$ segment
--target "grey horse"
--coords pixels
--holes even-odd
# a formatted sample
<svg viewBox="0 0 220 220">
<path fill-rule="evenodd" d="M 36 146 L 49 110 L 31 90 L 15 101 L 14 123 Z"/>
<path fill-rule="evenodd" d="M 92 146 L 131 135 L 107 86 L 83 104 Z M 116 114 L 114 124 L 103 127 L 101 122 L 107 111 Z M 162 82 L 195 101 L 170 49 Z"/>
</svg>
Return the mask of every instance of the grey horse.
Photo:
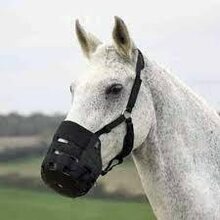
<svg viewBox="0 0 220 220">
<path fill-rule="evenodd" d="M 220 118 L 215 110 L 210 107 L 205 101 L 178 79 L 145 56 L 145 67 L 141 74 L 143 82 L 132 114 L 135 137 L 132 155 L 145 191 L 156 217 L 161 220 L 181 220 L 185 219 L 216 220 L 220 219 Z M 91 131 L 97 131 L 118 116 L 125 107 L 129 96 L 135 75 L 135 67 L 137 56 L 137 48 L 131 38 L 125 24 L 120 18 L 116 17 L 113 32 L 113 43 L 104 44 L 93 35 L 85 31 L 81 25 L 76 20 L 76 34 L 83 52 L 88 61 L 88 73 L 71 84 L 72 106 L 65 120 L 76 122 Z M 126 127 L 122 124 L 109 133 L 101 136 L 102 147 L 101 151 L 104 168 L 110 160 L 121 151 L 122 143 Z"/>
</svg>

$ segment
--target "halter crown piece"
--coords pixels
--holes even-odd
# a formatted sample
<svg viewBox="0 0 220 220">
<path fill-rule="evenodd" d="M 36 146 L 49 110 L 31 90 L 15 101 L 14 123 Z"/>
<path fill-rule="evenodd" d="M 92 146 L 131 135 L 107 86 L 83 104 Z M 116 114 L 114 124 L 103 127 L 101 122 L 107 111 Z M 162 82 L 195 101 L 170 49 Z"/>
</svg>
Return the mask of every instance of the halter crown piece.
<svg viewBox="0 0 220 220">
<path fill-rule="evenodd" d="M 143 56 L 140 50 L 138 48 L 138 54 L 136 66 L 136 76 L 133 85 L 126 108 L 118 118 L 106 125 L 101 129 L 95 133 L 99 136 L 102 134 L 111 132 L 111 130 L 119 125 L 124 122 L 126 123 L 126 134 L 123 141 L 123 147 L 121 152 L 117 155 L 109 162 L 107 166 L 101 173 L 102 177 L 103 176 L 109 172 L 113 167 L 122 163 L 124 157 L 128 156 L 131 152 L 133 148 L 134 140 L 134 132 L 132 120 L 132 115 L 131 115 L 133 108 L 135 105 L 142 81 L 140 75 L 145 66 L 145 64 Z"/>
</svg>

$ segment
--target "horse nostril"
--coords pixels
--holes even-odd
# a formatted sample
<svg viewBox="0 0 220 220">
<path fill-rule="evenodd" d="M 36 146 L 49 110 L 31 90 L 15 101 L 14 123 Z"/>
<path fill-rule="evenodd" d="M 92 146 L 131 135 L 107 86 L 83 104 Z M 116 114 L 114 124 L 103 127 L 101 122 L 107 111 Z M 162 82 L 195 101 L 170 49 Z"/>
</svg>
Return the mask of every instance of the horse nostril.
<svg viewBox="0 0 220 220">
<path fill-rule="evenodd" d="M 57 166 L 56 163 L 50 162 L 48 166 L 49 166 L 49 170 L 56 170 Z"/>
</svg>

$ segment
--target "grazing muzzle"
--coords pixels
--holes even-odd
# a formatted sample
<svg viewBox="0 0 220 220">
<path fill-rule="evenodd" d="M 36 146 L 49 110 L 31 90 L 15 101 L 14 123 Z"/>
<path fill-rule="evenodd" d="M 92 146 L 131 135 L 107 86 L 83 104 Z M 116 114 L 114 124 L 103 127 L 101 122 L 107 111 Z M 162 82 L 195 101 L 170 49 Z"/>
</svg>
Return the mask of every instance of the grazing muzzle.
<svg viewBox="0 0 220 220">
<path fill-rule="evenodd" d="M 72 197 L 77 197 L 86 194 L 93 185 L 100 174 L 102 170 L 101 153 L 100 149 L 101 143 L 98 136 L 81 126 L 73 122 L 69 121 L 63 121 L 59 127 L 53 139 L 52 143 L 46 156 L 42 164 L 41 175 L 44 182 L 48 184 L 51 188 L 60 193 Z"/>
<path fill-rule="evenodd" d="M 63 121 L 57 130 L 54 136 L 50 147 L 43 161 L 41 168 L 41 174 L 43 181 L 53 189 L 59 193 L 71 197 L 77 197 L 86 194 L 94 184 L 99 176 L 100 175 L 104 175 L 108 172 L 115 166 L 123 162 L 123 158 L 130 154 L 133 148 L 134 138 L 133 124 L 132 122 L 131 113 L 136 101 L 142 81 L 140 77 L 141 70 L 144 68 L 144 60 L 140 51 L 138 49 L 138 57 L 136 67 L 136 75 L 126 108 L 120 116 L 105 126 L 101 129 L 94 133 L 74 122 L 68 121 Z M 102 170 L 101 149 L 101 142 L 99 138 L 100 135 L 111 132 L 111 130 L 124 122 L 126 125 L 126 134 L 124 137 L 123 146 L 121 152 L 112 159 L 104 170 Z"/>
</svg>

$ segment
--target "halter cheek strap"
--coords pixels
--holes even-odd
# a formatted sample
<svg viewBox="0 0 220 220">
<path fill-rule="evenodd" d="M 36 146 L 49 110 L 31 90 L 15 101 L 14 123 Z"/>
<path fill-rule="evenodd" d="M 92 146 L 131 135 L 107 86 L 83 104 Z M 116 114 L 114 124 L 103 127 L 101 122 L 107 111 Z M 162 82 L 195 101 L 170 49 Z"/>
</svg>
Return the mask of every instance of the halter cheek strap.
<svg viewBox="0 0 220 220">
<path fill-rule="evenodd" d="M 145 65 L 143 56 L 140 50 L 138 50 L 138 55 L 136 67 L 136 76 L 133 85 L 126 108 L 120 116 L 113 121 L 103 127 L 103 128 L 96 132 L 98 136 L 102 135 L 102 134 L 111 132 L 111 130 L 119 125 L 124 122 L 126 123 L 126 134 L 123 141 L 123 146 L 121 152 L 117 155 L 109 162 L 107 167 L 102 171 L 101 175 L 105 175 L 106 174 L 115 166 L 122 163 L 124 157 L 128 156 L 131 152 L 133 148 L 134 140 L 134 132 L 131 113 L 134 106 L 136 102 L 137 98 L 141 85 L 142 81 L 140 77 L 141 71 L 143 70 Z"/>
</svg>

